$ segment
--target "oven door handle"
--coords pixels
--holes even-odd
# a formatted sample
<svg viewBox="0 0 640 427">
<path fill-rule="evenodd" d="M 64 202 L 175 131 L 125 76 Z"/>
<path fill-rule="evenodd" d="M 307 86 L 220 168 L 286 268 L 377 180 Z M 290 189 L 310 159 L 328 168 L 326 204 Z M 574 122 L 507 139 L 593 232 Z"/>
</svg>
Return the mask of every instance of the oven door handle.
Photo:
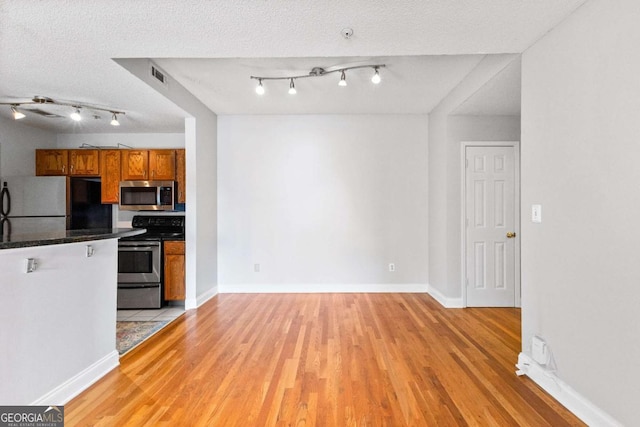
<svg viewBox="0 0 640 427">
<path fill-rule="evenodd" d="M 127 246 L 123 247 L 121 246 L 120 248 L 125 251 L 150 251 L 154 250 L 158 248 L 157 246 Z"/>
<path fill-rule="evenodd" d="M 119 283 L 117 287 L 119 289 L 133 289 L 152 288 L 159 288 L 161 283 L 157 283 L 152 283 Z"/>
<path fill-rule="evenodd" d="M 129 251 L 146 251 L 158 249 L 160 245 L 159 244 L 151 245 L 124 245 L 120 244 L 118 249 L 123 249 Z"/>
</svg>

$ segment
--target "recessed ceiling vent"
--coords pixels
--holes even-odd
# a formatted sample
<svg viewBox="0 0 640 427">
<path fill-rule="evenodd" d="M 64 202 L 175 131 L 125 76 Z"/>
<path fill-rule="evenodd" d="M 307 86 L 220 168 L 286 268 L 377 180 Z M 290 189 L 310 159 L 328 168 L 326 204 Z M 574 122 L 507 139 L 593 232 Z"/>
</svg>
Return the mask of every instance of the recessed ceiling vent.
<svg viewBox="0 0 640 427">
<path fill-rule="evenodd" d="M 164 72 L 159 69 L 154 65 L 151 65 L 151 75 L 157 80 L 164 85 L 168 84 L 167 83 L 167 78 Z"/>
</svg>

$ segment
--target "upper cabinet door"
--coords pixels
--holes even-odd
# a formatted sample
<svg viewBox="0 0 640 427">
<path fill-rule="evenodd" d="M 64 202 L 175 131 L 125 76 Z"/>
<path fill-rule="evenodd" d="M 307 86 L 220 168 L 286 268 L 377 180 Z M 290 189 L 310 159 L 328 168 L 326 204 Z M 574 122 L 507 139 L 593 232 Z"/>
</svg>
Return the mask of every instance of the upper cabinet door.
<svg viewBox="0 0 640 427">
<path fill-rule="evenodd" d="M 118 203 L 119 199 L 119 187 L 121 168 L 121 150 L 102 150 L 100 153 L 101 186 L 101 200 L 103 204 Z"/>
<path fill-rule="evenodd" d="M 68 150 L 36 149 L 36 176 L 63 176 L 68 174 Z"/>
<path fill-rule="evenodd" d="M 87 150 L 70 150 L 69 175 L 74 176 L 98 176 L 100 172 L 99 150 L 95 149 Z"/>
<path fill-rule="evenodd" d="M 185 149 L 176 149 L 176 178 L 178 189 L 178 203 L 186 203 L 186 164 Z"/>
<path fill-rule="evenodd" d="M 148 173 L 148 164 L 149 150 L 122 150 L 121 180 L 147 180 L 151 179 Z"/>
<path fill-rule="evenodd" d="M 175 180 L 176 176 L 175 169 L 175 150 L 172 149 L 168 150 L 149 150 L 149 171 L 151 180 Z"/>
</svg>

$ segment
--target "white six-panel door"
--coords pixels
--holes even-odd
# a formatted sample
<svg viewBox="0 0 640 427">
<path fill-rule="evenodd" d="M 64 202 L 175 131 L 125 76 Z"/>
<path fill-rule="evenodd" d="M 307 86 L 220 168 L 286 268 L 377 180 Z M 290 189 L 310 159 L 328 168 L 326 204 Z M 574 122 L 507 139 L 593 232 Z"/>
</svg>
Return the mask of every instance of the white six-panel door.
<svg viewBox="0 0 640 427">
<path fill-rule="evenodd" d="M 465 151 L 465 217 L 466 232 L 465 247 L 466 305 L 470 307 L 514 307 L 516 303 L 515 287 L 516 281 L 516 268 L 515 264 L 516 242 L 519 238 L 516 234 L 516 215 L 515 150 L 513 146 L 466 146 Z"/>
</svg>

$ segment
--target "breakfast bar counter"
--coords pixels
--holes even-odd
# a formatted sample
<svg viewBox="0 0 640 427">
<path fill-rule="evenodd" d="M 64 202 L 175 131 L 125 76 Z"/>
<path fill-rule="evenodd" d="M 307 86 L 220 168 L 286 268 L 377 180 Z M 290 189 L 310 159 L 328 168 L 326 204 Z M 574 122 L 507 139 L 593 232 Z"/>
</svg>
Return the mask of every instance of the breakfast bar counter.
<svg viewBox="0 0 640 427">
<path fill-rule="evenodd" d="M 8 234 L 5 227 L 5 233 L 0 235 L 0 250 L 4 249 L 23 248 L 27 247 L 51 245 L 82 242 L 135 236 L 144 233 L 145 229 L 118 228 L 83 230 L 62 230 L 58 231 L 42 230 L 35 228 L 21 229 L 14 229 Z"/>
<path fill-rule="evenodd" d="M 0 297 L 4 308 L 0 312 L 0 340 L 7 351 L 0 352 L 0 402 L 5 405 L 63 405 L 74 396 L 92 384 L 119 364 L 119 356 L 116 347 L 116 314 L 118 238 L 143 234 L 144 230 L 122 229 L 48 231 L 31 227 L 28 232 L 15 229 L 9 234 L 3 232 L 0 244 Z"/>
</svg>

